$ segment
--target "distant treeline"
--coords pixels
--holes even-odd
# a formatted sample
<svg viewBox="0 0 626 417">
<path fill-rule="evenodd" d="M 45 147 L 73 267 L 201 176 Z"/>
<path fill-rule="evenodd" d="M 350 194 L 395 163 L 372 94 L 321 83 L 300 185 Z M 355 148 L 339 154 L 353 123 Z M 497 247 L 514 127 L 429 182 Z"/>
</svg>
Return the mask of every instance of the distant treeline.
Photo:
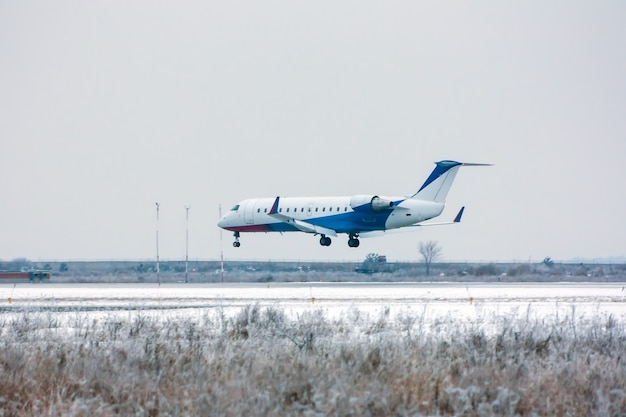
<svg viewBox="0 0 626 417">
<path fill-rule="evenodd" d="M 185 261 L 160 261 L 158 279 L 162 282 L 177 282 L 186 279 L 190 282 L 208 282 L 337 281 L 376 281 L 381 282 L 404 281 L 487 281 L 491 282 L 536 281 L 581 281 L 614 282 L 626 281 L 626 264 L 558 263 L 548 258 L 538 263 L 503 263 L 441 262 L 431 264 L 428 276 L 424 262 L 381 262 L 369 255 L 364 262 L 256 261 L 225 261 L 222 268 L 220 261 L 190 261 L 185 275 Z M 155 261 L 78 261 L 34 262 L 24 259 L 0 263 L 0 270 L 26 270 L 31 269 L 50 270 L 53 282 L 73 281 L 148 282 L 157 280 Z"/>
</svg>

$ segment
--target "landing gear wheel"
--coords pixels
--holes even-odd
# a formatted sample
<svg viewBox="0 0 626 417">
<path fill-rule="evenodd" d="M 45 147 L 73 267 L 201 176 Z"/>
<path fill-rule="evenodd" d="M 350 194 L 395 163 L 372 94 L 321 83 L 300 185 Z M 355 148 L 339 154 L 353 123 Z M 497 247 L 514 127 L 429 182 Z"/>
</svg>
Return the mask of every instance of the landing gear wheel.
<svg viewBox="0 0 626 417">
<path fill-rule="evenodd" d="M 240 234 L 237 230 L 236 232 L 234 232 L 235 241 L 233 243 L 233 247 L 237 248 L 241 245 L 239 240 Z"/>
<path fill-rule="evenodd" d="M 233 246 L 237 248 L 241 246 L 239 245 L 241 245 L 239 241 L 235 241 L 234 243 L 233 241 Z"/>
<path fill-rule="evenodd" d="M 353 248 L 359 247 L 360 243 L 359 238 L 358 240 L 358 235 L 354 234 L 350 234 L 348 242 L 348 246 L 351 247 L 355 247 Z"/>
<path fill-rule="evenodd" d="M 332 242 L 330 238 L 324 235 L 322 235 L 322 237 L 320 239 L 320 245 L 325 246 L 330 246 Z"/>
</svg>

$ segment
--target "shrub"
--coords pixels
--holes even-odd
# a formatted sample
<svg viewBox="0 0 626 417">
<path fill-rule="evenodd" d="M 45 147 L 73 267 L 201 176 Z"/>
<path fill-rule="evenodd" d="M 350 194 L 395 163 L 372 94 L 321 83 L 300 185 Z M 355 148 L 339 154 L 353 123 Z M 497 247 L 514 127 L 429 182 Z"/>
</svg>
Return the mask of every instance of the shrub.
<svg viewBox="0 0 626 417">
<path fill-rule="evenodd" d="M 0 373 L 0 414 L 16 416 L 39 415 L 251 415 L 621 415 L 626 413 L 626 334 L 623 321 L 610 314 L 579 318 L 573 308 L 567 315 L 533 319 L 530 309 L 523 315 L 469 319 L 446 317 L 425 321 L 425 311 L 404 310 L 394 320 L 386 309 L 372 319 L 367 312 L 352 308 L 332 319 L 321 308 L 290 317 L 281 308 L 250 305 L 229 317 L 220 310 L 206 310 L 197 314 L 159 315 L 146 312 L 100 315 L 98 319 L 86 314 L 58 315 L 29 311 L 5 316 L 0 324 Z"/>
</svg>

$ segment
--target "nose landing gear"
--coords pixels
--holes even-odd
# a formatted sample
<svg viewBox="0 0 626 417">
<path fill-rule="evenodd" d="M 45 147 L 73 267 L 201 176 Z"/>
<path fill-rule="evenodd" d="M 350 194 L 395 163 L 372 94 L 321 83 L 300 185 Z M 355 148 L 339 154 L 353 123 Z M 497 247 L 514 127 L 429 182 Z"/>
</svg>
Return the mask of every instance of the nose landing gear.
<svg viewBox="0 0 626 417">
<path fill-rule="evenodd" d="M 235 241 L 233 242 L 233 246 L 236 248 L 240 247 L 240 240 L 239 242 L 240 233 L 237 231 L 234 232 Z"/>
</svg>

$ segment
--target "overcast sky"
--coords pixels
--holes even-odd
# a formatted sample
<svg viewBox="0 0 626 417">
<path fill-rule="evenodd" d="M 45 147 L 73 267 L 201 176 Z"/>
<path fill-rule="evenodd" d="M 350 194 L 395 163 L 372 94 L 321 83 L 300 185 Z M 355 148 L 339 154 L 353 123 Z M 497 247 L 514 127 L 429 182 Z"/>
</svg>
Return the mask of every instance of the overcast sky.
<svg viewBox="0 0 626 417">
<path fill-rule="evenodd" d="M 320 247 L 317 237 L 306 234 L 242 234 L 242 247 L 233 249 L 231 232 L 223 232 L 224 259 L 361 260 L 370 252 L 387 255 L 389 260 L 419 260 L 419 241 L 437 240 L 446 260 L 542 260 L 546 255 L 559 260 L 626 255 L 626 3 L 622 1 L 433 2 L 419 1 L 198 1 L 174 2 L 134 1 L 0 1 L 0 261 L 23 256 L 33 260 L 149 259 L 156 257 L 156 204 L 160 203 L 159 239 L 161 259 L 185 258 L 185 206 L 189 204 L 189 257 L 212 260 L 220 257 L 219 204 L 225 212 L 241 199 L 252 197 L 371 194 L 404 195 L 414 194 L 440 159 L 495 163 L 491 168 L 461 168 L 448 197 L 447 208 L 438 220 L 451 220 L 463 204 L 466 210 L 462 224 L 362 240 L 360 248 L 349 248 L 343 234 L 329 247 Z"/>
</svg>

